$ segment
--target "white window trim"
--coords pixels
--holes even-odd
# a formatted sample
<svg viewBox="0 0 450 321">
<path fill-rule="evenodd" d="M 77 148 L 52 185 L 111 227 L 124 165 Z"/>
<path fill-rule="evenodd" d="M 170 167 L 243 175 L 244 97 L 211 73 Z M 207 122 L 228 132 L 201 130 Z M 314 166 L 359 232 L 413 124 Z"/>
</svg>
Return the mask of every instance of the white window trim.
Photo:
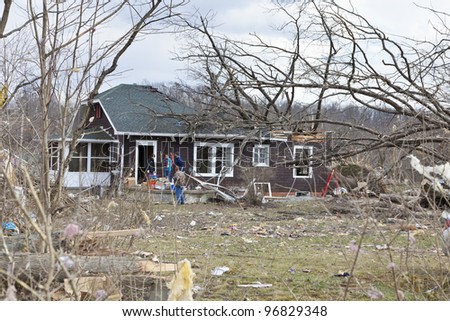
<svg viewBox="0 0 450 321">
<path fill-rule="evenodd" d="M 86 156 L 81 158 L 86 158 L 86 171 L 69 171 L 69 167 L 67 167 L 67 171 L 70 173 L 105 173 L 105 172 L 99 172 L 91 171 L 92 158 L 93 159 L 107 159 L 110 163 L 112 159 L 112 153 L 109 154 L 108 157 L 92 157 L 92 144 L 104 144 L 106 143 L 111 145 L 115 143 L 113 142 L 89 141 L 81 141 L 78 143 L 83 143 L 87 144 L 87 152 Z M 68 155 L 69 147 L 66 147 L 66 155 Z M 78 157 L 72 157 L 72 159 L 76 158 L 80 158 Z"/>
<path fill-rule="evenodd" d="M 157 159 L 158 152 L 157 147 L 158 145 L 156 140 L 136 140 L 135 145 L 135 155 L 134 174 L 135 182 L 137 182 L 138 178 L 138 167 L 139 153 L 139 146 L 152 146 L 154 151 L 153 153 Z M 155 171 L 157 169 L 155 166 Z M 156 166 L 157 164 L 154 165 Z"/>
<path fill-rule="evenodd" d="M 230 143 L 227 144 L 221 143 L 198 142 L 194 144 L 194 167 L 193 165 L 194 176 L 201 177 L 215 177 L 220 175 L 220 173 L 215 173 L 216 153 L 216 147 L 227 148 L 231 148 L 231 162 L 232 166 L 230 170 L 223 177 L 234 177 L 234 144 Z M 214 172 L 212 173 L 198 173 L 197 168 L 197 148 L 202 147 L 206 147 L 211 147 L 213 151 L 213 155 L 211 159 L 211 167 Z"/>
<path fill-rule="evenodd" d="M 258 167 L 269 167 L 270 165 L 270 145 L 256 145 L 253 147 L 252 154 L 252 162 L 253 166 Z M 267 156 L 268 154 L 267 160 L 268 161 L 264 163 L 258 162 L 255 161 L 255 153 L 256 149 L 263 149 L 263 148 L 267 150 Z"/>
<path fill-rule="evenodd" d="M 313 152 L 313 146 L 295 145 L 294 148 L 293 159 L 295 162 L 295 160 L 296 151 L 299 149 L 305 149 L 309 150 L 309 156 L 312 156 Z M 313 175 L 313 171 L 312 166 L 309 166 L 308 169 L 308 175 L 296 175 L 296 168 L 293 168 L 293 177 L 296 178 L 311 178 Z"/>
</svg>

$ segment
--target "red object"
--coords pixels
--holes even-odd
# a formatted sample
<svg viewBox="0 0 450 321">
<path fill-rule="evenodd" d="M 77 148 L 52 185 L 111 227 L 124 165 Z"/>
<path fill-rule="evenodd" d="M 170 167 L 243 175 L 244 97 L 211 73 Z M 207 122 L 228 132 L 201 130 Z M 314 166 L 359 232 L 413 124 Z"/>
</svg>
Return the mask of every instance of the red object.
<svg viewBox="0 0 450 321">
<path fill-rule="evenodd" d="M 334 174 L 335 174 L 336 170 L 334 167 L 330 172 L 327 179 L 324 189 L 322 192 L 321 197 L 325 197 L 329 187 L 330 183 L 333 178 Z M 336 181 L 335 180 L 336 186 L 339 190 L 339 183 Z"/>
</svg>

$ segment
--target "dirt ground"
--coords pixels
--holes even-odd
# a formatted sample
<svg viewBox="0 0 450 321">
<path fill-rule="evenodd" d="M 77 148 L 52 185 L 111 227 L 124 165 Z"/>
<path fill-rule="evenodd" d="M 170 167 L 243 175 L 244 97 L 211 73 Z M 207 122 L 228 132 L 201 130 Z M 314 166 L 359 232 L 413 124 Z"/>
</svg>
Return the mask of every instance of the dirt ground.
<svg viewBox="0 0 450 321">
<path fill-rule="evenodd" d="M 449 300 L 449 259 L 442 254 L 440 247 L 441 230 L 438 211 L 422 210 L 412 211 L 399 205 L 382 202 L 376 199 L 344 197 L 336 198 L 295 198 L 268 202 L 259 206 L 218 202 L 177 206 L 170 204 L 154 204 L 143 194 L 130 193 L 119 198 L 84 202 L 74 212 L 60 216 L 61 228 L 70 221 L 92 230 L 123 229 L 141 227 L 143 231 L 142 235 L 126 245 L 127 252 L 146 251 L 160 262 L 177 262 L 183 259 L 189 259 L 196 275 L 194 281 L 194 300 L 200 300 Z M 131 300 L 141 300 L 145 297 L 132 297 Z"/>
</svg>

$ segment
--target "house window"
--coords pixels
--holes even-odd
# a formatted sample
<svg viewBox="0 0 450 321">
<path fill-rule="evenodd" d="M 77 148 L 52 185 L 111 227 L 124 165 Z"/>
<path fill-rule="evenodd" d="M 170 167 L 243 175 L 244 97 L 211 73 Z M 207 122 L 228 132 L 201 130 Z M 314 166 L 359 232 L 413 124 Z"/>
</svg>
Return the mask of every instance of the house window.
<svg viewBox="0 0 450 321">
<path fill-rule="evenodd" d="M 100 143 L 91 143 L 91 164 L 90 171 L 93 172 L 107 172 L 111 169 L 109 167 L 110 159 L 110 144 L 108 143 L 98 144 Z"/>
<path fill-rule="evenodd" d="M 233 150 L 233 144 L 214 144 L 200 143 L 195 145 L 194 149 L 195 161 L 194 171 L 197 176 L 209 176 L 224 175 L 228 177 L 233 177 L 233 163 L 234 159 Z"/>
<path fill-rule="evenodd" d="M 87 171 L 88 148 L 88 143 L 79 143 L 76 147 L 71 160 L 69 164 L 69 172 L 83 172 Z"/>
<path fill-rule="evenodd" d="M 101 105 L 95 105 L 95 109 L 94 107 L 95 113 L 95 119 L 99 119 L 102 118 L 102 110 L 100 106 Z"/>
<path fill-rule="evenodd" d="M 79 143 L 76 147 L 71 160 L 69 164 L 69 172 L 109 172 L 109 165 L 111 157 L 110 154 L 110 148 L 111 144 L 107 143 Z"/>
<path fill-rule="evenodd" d="M 258 145 L 253 147 L 253 166 L 269 166 L 269 145 Z"/>
<path fill-rule="evenodd" d="M 293 177 L 303 177 L 303 178 L 312 176 L 311 158 L 313 150 L 311 146 L 304 147 L 306 146 L 294 146 L 294 161 L 295 161 L 293 173 Z"/>
<path fill-rule="evenodd" d="M 58 142 L 51 142 L 49 146 L 49 169 L 54 171 L 58 170 L 59 149 L 59 145 Z"/>
</svg>

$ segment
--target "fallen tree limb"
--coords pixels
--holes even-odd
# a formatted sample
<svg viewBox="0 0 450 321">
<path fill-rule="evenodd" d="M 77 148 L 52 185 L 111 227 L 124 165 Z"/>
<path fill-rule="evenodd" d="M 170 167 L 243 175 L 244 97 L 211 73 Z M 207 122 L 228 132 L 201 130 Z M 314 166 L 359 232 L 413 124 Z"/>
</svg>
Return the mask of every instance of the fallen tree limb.
<svg viewBox="0 0 450 321">
<path fill-rule="evenodd" d="M 0 236 L 0 249 L 4 249 L 5 246 L 8 250 L 8 251 L 13 253 L 18 252 L 32 252 L 36 253 L 41 249 L 41 245 L 43 241 L 41 237 L 36 233 L 34 234 L 22 234 L 11 236 Z M 51 241 L 55 250 L 59 250 L 61 246 L 60 238 L 62 234 L 59 232 L 53 232 Z"/>
<path fill-rule="evenodd" d="M 156 274 L 174 272 L 177 268 L 176 264 L 170 263 L 158 263 L 129 255 L 127 256 L 64 256 L 63 261 L 71 274 L 70 276 L 64 274 L 59 264 L 55 265 L 58 272 L 54 280 L 61 282 L 66 278 L 71 276 L 98 275 L 104 274 L 113 275 L 145 273 Z M 25 254 L 21 253 L 13 256 L 14 269 L 13 274 L 20 278 L 32 278 L 36 280 L 45 280 L 52 265 L 50 258 L 50 254 Z M 0 271 L 7 271 L 9 267 L 12 263 L 6 254 L 0 252 Z"/>
<path fill-rule="evenodd" d="M 35 253 L 39 252 L 41 242 L 43 242 L 41 237 L 36 233 L 28 235 L 27 233 L 11 236 L 0 236 L 0 249 L 6 247 L 8 251 L 13 253 L 20 252 L 26 252 Z M 83 245 L 83 242 L 90 241 L 94 241 L 98 239 L 112 237 L 117 237 L 138 236 L 144 231 L 141 229 L 130 229 L 126 230 L 96 231 L 91 231 L 83 233 L 72 239 L 78 245 Z M 58 250 L 66 247 L 69 240 L 64 237 L 62 232 L 53 232 L 51 241 L 55 250 Z"/>
</svg>

